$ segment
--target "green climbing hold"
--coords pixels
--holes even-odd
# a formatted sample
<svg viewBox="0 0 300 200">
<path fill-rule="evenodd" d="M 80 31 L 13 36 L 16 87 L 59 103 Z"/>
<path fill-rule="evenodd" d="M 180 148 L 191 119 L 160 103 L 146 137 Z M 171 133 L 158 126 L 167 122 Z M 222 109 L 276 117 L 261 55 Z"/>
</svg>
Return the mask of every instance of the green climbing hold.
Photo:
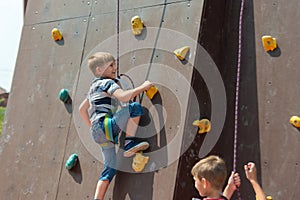
<svg viewBox="0 0 300 200">
<path fill-rule="evenodd" d="M 68 102 L 67 101 L 69 97 L 69 93 L 67 89 L 61 89 L 60 93 L 59 94 L 59 99 L 64 102 Z"/>
<path fill-rule="evenodd" d="M 68 159 L 65 164 L 66 169 L 70 170 L 71 169 L 76 165 L 78 159 L 78 155 L 75 153 L 71 155 Z"/>
</svg>

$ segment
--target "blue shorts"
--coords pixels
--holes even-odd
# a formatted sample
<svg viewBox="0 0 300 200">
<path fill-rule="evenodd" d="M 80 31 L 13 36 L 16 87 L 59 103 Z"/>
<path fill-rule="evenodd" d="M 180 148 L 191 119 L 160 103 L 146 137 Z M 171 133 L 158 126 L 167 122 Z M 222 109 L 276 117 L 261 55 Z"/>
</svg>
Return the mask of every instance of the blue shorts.
<svg viewBox="0 0 300 200">
<path fill-rule="evenodd" d="M 117 143 L 117 139 L 121 130 L 125 132 L 127 124 L 129 118 L 133 118 L 135 117 L 142 116 L 144 113 L 142 106 L 138 102 L 133 102 L 119 111 L 113 115 L 109 117 L 110 122 L 111 124 L 109 128 L 112 135 L 106 134 L 108 130 L 104 123 L 105 119 L 99 120 L 99 123 L 93 124 L 91 130 L 93 138 L 96 143 L 100 144 L 102 152 L 104 163 L 104 168 L 99 179 L 102 180 L 107 180 L 111 181 L 116 173 L 116 156 L 115 143 Z"/>
</svg>

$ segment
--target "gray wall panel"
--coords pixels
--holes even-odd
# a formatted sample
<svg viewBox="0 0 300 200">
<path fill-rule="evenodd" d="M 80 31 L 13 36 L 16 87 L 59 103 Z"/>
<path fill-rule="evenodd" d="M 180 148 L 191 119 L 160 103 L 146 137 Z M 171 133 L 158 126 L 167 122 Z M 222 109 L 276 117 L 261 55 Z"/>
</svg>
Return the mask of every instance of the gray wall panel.
<svg viewBox="0 0 300 200">
<path fill-rule="evenodd" d="M 74 20 L 67 20 L 59 23 L 64 32 L 64 43 L 57 43 L 52 40 L 51 32 L 52 28 L 58 25 L 57 23 L 42 24 L 33 26 L 24 26 L 22 36 L 19 53 L 14 76 L 13 85 L 10 98 L 11 102 L 8 108 L 6 130 L 6 137 L 10 139 L 3 142 L 7 144 L 1 154 L 1 160 L 7 160 L 1 165 L 1 169 L 7 173 L 1 173 L 1 180 L 8 180 L 5 182 L 1 182 L 1 193 L 9 199 L 31 199 L 35 198 L 39 199 L 44 198 L 55 199 L 58 186 L 60 173 L 64 164 L 64 156 L 65 146 L 68 135 L 71 120 L 71 116 L 67 111 L 63 103 L 59 100 L 58 96 L 60 89 L 66 88 L 71 91 L 80 65 L 86 28 L 87 24 L 82 21 L 84 19 L 76 19 Z"/>
<path fill-rule="evenodd" d="M 39 23 L 51 22 L 56 21 L 62 21 L 71 18 L 86 17 L 90 15 L 92 5 L 93 1 L 91 0 L 66 0 L 62 1 L 52 0 L 47 0 L 45 1 L 29 1 L 26 8 L 25 17 L 25 25 L 29 25 Z"/>
<path fill-rule="evenodd" d="M 282 1 L 258 1 L 254 2 L 255 18 L 256 54 L 257 65 L 259 108 L 259 115 L 261 136 L 260 138 L 261 142 L 262 180 L 265 191 L 276 199 L 293 199 L 300 195 L 297 189 L 300 180 L 299 163 L 300 157 L 298 153 L 300 151 L 299 144 L 299 130 L 289 124 L 289 118 L 294 115 L 299 115 L 299 100 L 300 95 L 299 90 L 299 77 L 300 71 L 299 64 L 299 35 L 300 27 L 299 21 L 295 21 L 290 19 L 298 19 L 300 16 L 298 9 L 300 5 L 298 1 L 289 1 L 288 4 Z M 277 39 L 279 49 L 272 53 L 265 52 L 261 43 L 261 37 L 264 35 L 271 35 Z M 289 183 L 282 181 L 283 179 L 288 180 Z"/>
</svg>

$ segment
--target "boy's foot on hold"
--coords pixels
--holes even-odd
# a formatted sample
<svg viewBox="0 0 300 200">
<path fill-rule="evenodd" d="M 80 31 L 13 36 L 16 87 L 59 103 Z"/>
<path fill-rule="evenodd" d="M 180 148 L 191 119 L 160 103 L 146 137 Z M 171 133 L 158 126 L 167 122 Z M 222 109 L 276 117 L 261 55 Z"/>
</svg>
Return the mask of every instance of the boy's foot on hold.
<svg viewBox="0 0 300 200">
<path fill-rule="evenodd" d="M 140 151 L 141 151 L 145 150 L 149 148 L 149 143 L 147 142 L 137 142 L 133 140 L 131 140 L 128 144 L 124 146 L 124 149 L 125 151 L 123 155 L 125 156 L 123 157 L 130 157 L 134 155 L 136 153 Z"/>
</svg>

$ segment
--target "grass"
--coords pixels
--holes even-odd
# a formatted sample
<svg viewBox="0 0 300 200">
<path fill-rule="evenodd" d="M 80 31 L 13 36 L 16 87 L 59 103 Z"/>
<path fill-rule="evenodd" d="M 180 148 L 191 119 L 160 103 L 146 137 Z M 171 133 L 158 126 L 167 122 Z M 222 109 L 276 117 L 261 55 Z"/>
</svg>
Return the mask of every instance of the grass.
<svg viewBox="0 0 300 200">
<path fill-rule="evenodd" d="M 2 107 L 0 107 L 0 137 L 2 134 L 2 130 L 4 121 L 5 113 L 6 108 Z"/>
</svg>

